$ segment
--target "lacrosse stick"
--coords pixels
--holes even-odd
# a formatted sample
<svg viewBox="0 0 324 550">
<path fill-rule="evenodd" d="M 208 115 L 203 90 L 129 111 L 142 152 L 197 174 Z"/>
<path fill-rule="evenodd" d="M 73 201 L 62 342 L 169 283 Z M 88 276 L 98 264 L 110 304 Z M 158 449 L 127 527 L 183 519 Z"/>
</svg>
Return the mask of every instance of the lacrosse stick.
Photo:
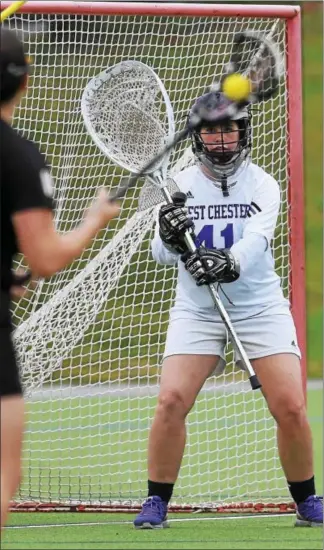
<svg viewBox="0 0 324 550">
<path fill-rule="evenodd" d="M 243 32 L 235 35 L 230 59 L 220 83 L 211 87 L 212 92 L 206 95 L 205 102 L 200 102 L 196 110 L 192 110 L 186 127 L 175 135 L 172 131 L 173 127 L 173 117 L 166 111 L 170 102 L 166 100 L 167 95 L 163 85 L 155 73 L 143 69 L 143 64 L 133 61 L 122 62 L 108 69 L 90 81 L 84 91 L 81 102 L 81 108 L 87 130 L 101 150 L 116 163 L 134 173 L 109 199 L 113 200 L 123 197 L 128 189 L 136 184 L 137 180 L 145 175 L 154 173 L 167 163 L 172 149 L 195 129 L 205 126 L 213 126 L 234 117 L 242 107 L 268 99 L 276 93 L 283 64 L 282 59 L 275 44 L 269 39 L 250 32 Z M 124 155 L 120 153 L 120 142 L 116 153 L 113 142 L 120 137 L 116 132 L 127 133 L 127 127 L 121 128 L 124 113 L 129 108 L 134 115 L 128 114 L 127 119 L 134 131 L 129 137 L 127 156 L 131 156 L 131 151 L 136 149 L 136 143 L 139 137 L 140 141 L 146 144 L 145 154 L 142 155 L 142 166 L 138 165 Z M 218 92 L 228 88 L 226 84 L 233 75 L 243 76 L 249 83 L 247 96 L 239 101 L 230 100 L 224 94 L 224 100 L 220 105 Z M 136 123 L 143 131 L 145 126 L 158 132 L 145 137 L 136 135 Z M 167 123 L 167 132 L 163 127 Z M 136 169 L 130 169 L 135 163 Z M 127 141 L 124 135 L 123 142 Z"/>
<path fill-rule="evenodd" d="M 19 0 L 14 2 L 0 13 L 0 21 L 1 23 L 7 19 L 9 17 L 18 11 L 27 1 L 28 0 Z"/>
<path fill-rule="evenodd" d="M 124 61 L 106 70 L 89 82 L 82 96 L 81 107 L 86 127 L 95 142 L 104 154 L 118 165 L 139 177 L 145 175 L 152 185 L 160 189 L 166 202 L 173 203 L 166 179 L 169 158 L 174 142 L 174 123 L 173 110 L 167 93 L 162 82 L 150 67 L 136 61 Z M 233 345 L 239 354 L 249 377 L 252 389 L 261 387 L 249 360 L 218 294 L 216 285 L 210 284 L 208 288 L 214 303 L 230 335 Z M 188 249 L 193 253 L 197 249 L 191 235 L 187 232 L 185 239 Z M 143 171 L 142 167 L 148 157 L 152 159 Z M 115 196 L 123 196 L 125 188 L 121 191 Z M 173 145 L 164 146 L 168 142 Z"/>
<path fill-rule="evenodd" d="M 185 167 L 194 163 L 194 155 L 192 149 L 192 145 L 189 145 L 183 154 L 181 158 L 183 159 L 179 170 Z M 266 40 L 271 43 L 271 47 L 275 53 L 277 46 L 273 42 L 273 38 L 278 26 L 280 20 L 276 19 L 272 25 L 270 30 L 265 37 Z M 278 65 L 278 74 L 280 75 L 284 73 L 284 60 L 280 53 L 276 52 L 275 54 L 278 60 L 277 67 Z M 247 78 L 252 68 L 253 61 L 255 60 L 251 59 L 251 63 L 247 66 L 245 71 L 243 70 L 240 75 Z M 230 69 L 229 64 L 224 65 L 225 69 L 225 74 L 230 74 Z M 219 85 L 211 85 L 210 87 L 212 90 L 216 88 L 217 91 L 220 86 Z M 258 50 L 255 55 L 255 59 L 256 61 L 259 54 Z M 263 46 L 260 47 L 263 48 Z"/>
</svg>

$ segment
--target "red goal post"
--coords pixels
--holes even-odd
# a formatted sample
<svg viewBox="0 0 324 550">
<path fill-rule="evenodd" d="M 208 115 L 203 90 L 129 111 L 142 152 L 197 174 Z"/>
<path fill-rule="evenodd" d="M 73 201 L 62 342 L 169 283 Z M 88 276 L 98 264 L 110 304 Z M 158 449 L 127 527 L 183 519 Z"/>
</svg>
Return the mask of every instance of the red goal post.
<svg viewBox="0 0 324 550">
<path fill-rule="evenodd" d="M 303 354 L 302 364 L 304 388 L 306 392 L 306 314 L 305 291 L 304 214 L 303 167 L 302 122 L 301 36 L 301 19 L 300 8 L 295 6 L 273 5 L 224 4 L 129 2 L 97 2 L 49 1 L 30 1 L 20 8 L 19 14 L 31 14 L 37 16 L 78 16 L 82 17 L 93 16 L 107 20 L 111 17 L 119 16 L 131 19 L 148 17 L 165 18 L 169 17 L 172 22 L 187 18 L 195 21 L 201 18 L 207 18 L 214 22 L 221 18 L 238 21 L 258 19 L 277 19 L 284 23 L 284 42 L 286 50 L 286 76 L 281 109 L 283 129 L 280 139 L 281 146 L 285 151 L 281 153 L 286 164 L 287 187 L 285 191 L 287 199 L 286 216 L 288 220 L 287 228 L 282 229 L 284 242 L 287 238 L 290 246 L 283 253 L 283 262 L 287 261 L 289 265 L 287 280 L 287 293 L 290 298 L 293 315 L 296 323 L 299 343 Z M 278 510 L 278 502 L 273 506 L 271 498 L 269 504 L 252 505 L 248 502 L 232 505 L 227 502 L 218 506 L 218 511 L 236 511 L 244 509 L 250 511 L 252 506 L 257 511 L 268 509 Z M 22 505 L 22 501 L 32 501 L 31 508 L 35 508 L 34 502 L 38 502 L 37 509 L 57 507 L 57 497 L 41 498 L 34 495 L 28 498 L 25 491 L 18 507 Z M 134 509 L 135 504 L 125 504 L 126 499 L 109 498 L 105 497 L 100 503 L 100 509 Z M 81 510 L 91 508 L 93 504 L 74 497 L 70 499 L 77 502 L 74 506 Z M 33 131 L 32 124 L 17 116 L 21 128 L 27 127 L 29 132 Z M 52 137 L 44 143 L 50 152 L 55 144 Z M 78 78 L 85 77 L 81 70 L 76 72 Z M 3 1 L 2 9 L 6 8 L 11 2 Z M 189 509 L 186 504 L 181 504 L 178 509 Z M 40 109 L 38 122 L 42 122 L 42 110 Z M 61 484 L 64 477 L 64 471 L 59 478 Z M 110 59 L 100 60 L 108 65 Z M 42 141 L 41 130 L 38 134 L 38 139 Z M 58 45 L 57 50 L 58 59 L 61 59 Z M 125 32 L 131 32 L 127 23 Z M 83 161 L 80 157 L 79 161 L 82 169 Z M 197 508 L 203 508 L 199 500 Z M 287 507 L 283 506 L 281 511 L 287 511 Z M 190 487 L 190 480 L 185 487 Z M 171 49 L 175 44 L 171 41 Z M 282 112 L 285 105 L 286 113 Z M 45 89 L 47 84 L 45 79 L 44 84 Z M 194 78 L 199 78 L 195 73 Z M 94 500 L 99 500 L 95 495 Z"/>
</svg>

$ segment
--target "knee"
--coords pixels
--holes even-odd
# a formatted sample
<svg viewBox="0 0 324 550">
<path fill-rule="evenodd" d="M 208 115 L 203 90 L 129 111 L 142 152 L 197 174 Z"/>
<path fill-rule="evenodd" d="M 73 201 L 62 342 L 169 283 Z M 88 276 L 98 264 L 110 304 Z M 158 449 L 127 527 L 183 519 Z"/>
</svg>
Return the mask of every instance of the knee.
<svg viewBox="0 0 324 550">
<path fill-rule="evenodd" d="M 271 411 L 280 428 L 286 429 L 290 431 L 294 431 L 304 425 L 307 420 L 306 408 L 305 403 L 303 399 L 296 399 L 291 396 L 286 396 L 279 400 Z"/>
<path fill-rule="evenodd" d="M 185 402 L 182 395 L 176 390 L 168 390 L 159 394 L 157 406 L 157 415 L 165 421 L 174 423 L 175 420 L 180 419 L 184 419 L 188 412 Z"/>
</svg>

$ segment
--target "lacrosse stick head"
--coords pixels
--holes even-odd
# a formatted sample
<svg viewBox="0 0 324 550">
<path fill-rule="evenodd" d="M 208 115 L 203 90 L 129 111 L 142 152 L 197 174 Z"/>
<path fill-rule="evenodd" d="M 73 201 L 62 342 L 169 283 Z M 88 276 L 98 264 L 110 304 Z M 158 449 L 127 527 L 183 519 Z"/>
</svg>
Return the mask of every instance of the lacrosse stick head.
<svg viewBox="0 0 324 550">
<path fill-rule="evenodd" d="M 268 99 L 274 95 L 278 88 L 280 79 L 284 71 L 284 59 L 277 46 L 271 39 L 254 32 L 244 32 L 236 34 L 233 44 L 231 59 L 227 68 L 227 74 L 238 73 L 247 77 L 250 83 L 250 94 L 246 100 L 250 103 L 260 102 Z M 221 85 L 224 80 L 224 76 Z"/>
<path fill-rule="evenodd" d="M 153 184 L 150 178 L 147 178 L 144 183 L 139 195 L 137 211 L 143 211 L 148 210 L 165 202 L 165 197 L 162 191 L 158 186 Z M 181 191 L 173 178 L 167 177 L 164 183 L 165 188 L 166 188 L 171 196 L 175 193 Z"/>
<path fill-rule="evenodd" d="M 127 60 L 108 68 L 90 81 L 84 91 L 81 102 L 82 113 L 87 130 L 101 151 L 115 163 L 134 174 L 140 173 L 147 161 L 157 155 L 173 137 L 175 133 L 173 111 L 168 95 L 162 82 L 152 69 L 143 63 L 132 60 Z M 167 166 L 168 158 L 161 159 L 150 169 L 150 173 L 163 169 Z"/>
<path fill-rule="evenodd" d="M 212 85 L 210 94 L 205 94 L 204 99 L 192 111 L 188 122 L 191 128 L 200 128 L 204 126 L 211 126 L 218 122 L 225 121 L 233 118 L 244 106 L 266 100 L 275 95 L 279 86 L 280 78 L 284 71 L 284 59 L 274 42 L 270 39 L 253 32 L 243 32 L 235 35 L 229 62 L 226 66 L 224 74 L 219 82 Z M 249 80 L 248 94 L 243 101 L 234 101 L 230 99 L 223 92 L 222 102 L 219 101 L 219 91 L 224 91 L 224 83 L 227 78 L 234 73 L 245 77 Z"/>
</svg>

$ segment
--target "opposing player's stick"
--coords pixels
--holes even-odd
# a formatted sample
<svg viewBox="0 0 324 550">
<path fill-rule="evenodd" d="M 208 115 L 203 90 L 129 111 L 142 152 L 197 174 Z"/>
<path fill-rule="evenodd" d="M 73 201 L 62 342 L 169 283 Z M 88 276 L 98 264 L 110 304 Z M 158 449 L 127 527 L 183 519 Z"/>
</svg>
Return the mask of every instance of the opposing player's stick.
<svg viewBox="0 0 324 550">
<path fill-rule="evenodd" d="M 194 162 L 194 155 L 192 149 L 192 145 L 189 145 L 182 155 L 181 170 L 185 167 L 186 163 L 190 164 Z M 280 22 L 280 19 L 276 19 L 272 25 L 270 29 L 265 38 L 271 44 L 271 48 L 275 51 L 277 48 L 274 43 L 273 40 L 274 35 Z M 275 55 L 278 61 L 278 71 L 279 75 L 284 72 L 284 60 L 282 56 L 276 51 Z M 243 76 L 248 77 L 251 70 L 254 59 L 251 59 L 250 65 L 246 67 L 245 71 L 243 72 Z M 228 73 L 228 65 L 225 65 L 225 74 Z M 256 61 L 260 52 L 256 51 L 255 56 Z M 261 44 L 261 50 L 264 48 Z M 213 85 L 210 86 L 213 88 Z"/>
<path fill-rule="evenodd" d="M 18 11 L 22 5 L 23 6 L 27 1 L 28 0 L 19 0 L 14 2 L 0 13 L 0 21 L 1 23 L 7 19 L 9 17 Z"/>
<path fill-rule="evenodd" d="M 143 119 L 149 128 L 152 117 L 159 121 L 158 137 L 147 136 L 146 140 L 154 139 L 154 146 L 146 148 L 146 155 L 142 155 L 142 166 L 136 163 L 136 169 L 132 170 L 133 162 L 121 164 L 120 151 L 117 151 L 117 164 L 129 169 L 134 174 L 109 198 L 113 200 L 124 196 L 128 188 L 132 187 L 141 177 L 155 172 L 167 164 L 172 149 L 194 129 L 198 129 L 203 126 L 213 126 L 217 123 L 232 118 L 243 106 L 260 102 L 273 96 L 278 88 L 282 59 L 274 43 L 268 39 L 249 32 L 244 32 L 235 35 L 230 59 L 220 85 L 212 86 L 212 93 L 206 96 L 206 101 L 200 103 L 196 110 L 192 111 L 186 127 L 175 135 L 168 123 L 168 132 L 163 134 L 163 125 L 169 113 L 165 112 L 166 107 L 170 102 L 166 100 L 164 87 L 152 70 L 151 78 L 148 71 L 141 72 L 139 62 L 126 61 L 107 69 L 89 82 L 83 94 L 81 103 L 84 120 L 89 133 L 102 151 L 114 160 L 115 153 L 112 144 L 116 137 L 115 128 L 123 123 L 123 114 L 129 107 L 134 115 L 142 120 L 138 127 L 143 127 Z M 218 96 L 218 91 L 229 90 L 228 82 L 235 74 L 248 80 L 247 93 L 241 95 L 243 99 L 235 100 L 225 97 L 221 105 Z M 158 91 L 156 97 L 150 96 L 149 85 Z M 135 143 L 137 139 L 135 128 L 131 139 Z M 242 79 L 236 79 L 237 86 L 242 86 Z M 127 149 L 129 153 L 134 150 L 134 146 Z M 137 71 L 135 72 L 135 63 L 138 63 Z M 140 137 L 141 142 L 145 143 L 145 139 Z M 156 77 L 155 84 L 152 74 Z M 144 93 L 142 98 L 139 90 Z"/>
<path fill-rule="evenodd" d="M 107 69 L 89 82 L 82 96 L 81 107 L 86 127 L 95 142 L 105 155 L 118 165 L 135 174 L 132 184 L 140 177 L 146 175 L 149 181 L 160 188 L 167 203 L 173 202 L 167 186 L 166 177 L 170 153 L 176 143 L 190 132 L 192 128 L 230 118 L 239 110 L 241 104 L 226 100 L 221 109 L 215 109 L 215 96 L 211 96 L 211 104 L 207 104 L 192 116 L 187 127 L 175 137 L 173 110 L 167 93 L 162 82 L 150 67 L 137 61 L 125 61 Z M 216 285 L 212 284 L 208 287 L 214 303 L 230 335 L 233 345 L 238 352 L 249 375 L 252 389 L 260 388 L 260 384 L 218 294 Z M 258 87 L 251 86 L 250 101 L 265 99 L 264 80 L 258 80 Z M 277 86 L 271 63 L 268 63 L 267 71 L 262 74 L 270 80 L 272 93 Z M 196 251 L 196 247 L 191 235 L 187 232 L 186 243 L 190 251 Z M 129 185 L 128 183 L 115 194 L 114 198 L 123 196 Z M 237 43 L 237 48 L 243 44 L 241 38 Z M 258 38 L 257 49 L 260 50 L 260 42 Z M 152 159 L 145 165 L 146 158 Z M 235 63 L 235 55 L 230 63 Z M 271 79 L 268 75 L 271 66 Z M 271 90 L 267 89 L 268 97 Z"/>
</svg>

